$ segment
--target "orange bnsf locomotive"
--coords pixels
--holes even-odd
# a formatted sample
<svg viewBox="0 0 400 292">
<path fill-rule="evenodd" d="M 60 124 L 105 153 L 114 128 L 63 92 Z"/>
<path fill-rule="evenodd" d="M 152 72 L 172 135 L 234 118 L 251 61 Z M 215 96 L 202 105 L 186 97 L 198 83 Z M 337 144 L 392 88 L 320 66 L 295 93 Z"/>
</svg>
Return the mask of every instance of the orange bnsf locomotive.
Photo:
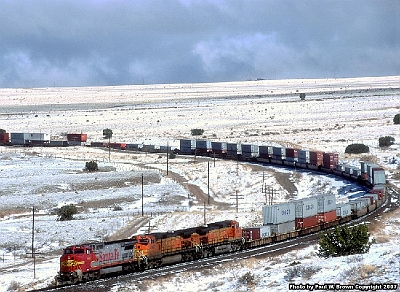
<svg viewBox="0 0 400 292">
<path fill-rule="evenodd" d="M 98 243 L 90 243 L 66 247 L 60 259 L 60 271 L 56 278 L 59 285 L 69 284 L 96 279 L 112 273 L 138 271 L 170 264 L 213 256 L 218 254 L 240 250 L 243 246 L 242 230 L 237 221 L 227 220 L 202 226 L 170 232 L 165 232 L 137 235 L 129 239 Z"/>
</svg>

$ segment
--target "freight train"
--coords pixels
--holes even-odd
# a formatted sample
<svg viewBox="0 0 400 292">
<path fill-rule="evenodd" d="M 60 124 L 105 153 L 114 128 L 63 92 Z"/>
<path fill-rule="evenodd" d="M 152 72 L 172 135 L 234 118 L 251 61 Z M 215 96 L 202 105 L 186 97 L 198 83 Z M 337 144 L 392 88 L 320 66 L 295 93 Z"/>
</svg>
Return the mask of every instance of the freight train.
<svg viewBox="0 0 400 292">
<path fill-rule="evenodd" d="M 338 153 L 333 153 L 265 145 L 242 144 L 201 140 L 190 140 L 180 139 L 180 149 L 173 149 L 169 146 L 163 146 L 122 143 L 92 142 L 89 146 L 139 151 L 174 153 L 184 155 L 199 155 L 244 161 L 305 169 L 336 175 L 359 183 L 367 188 L 367 192 L 350 196 L 348 203 L 336 204 L 335 195 L 321 195 L 280 204 L 263 206 L 263 224 L 259 226 L 240 227 L 238 221 L 230 220 L 212 223 L 202 226 L 168 232 L 162 232 L 137 235 L 119 241 L 88 243 L 66 247 L 60 259 L 60 269 L 56 277 L 57 283 L 61 285 L 87 281 L 111 274 L 138 271 L 176 263 L 194 260 L 264 245 L 316 232 L 354 220 L 372 212 L 383 205 L 386 200 L 386 178 L 384 170 L 377 165 L 369 162 L 360 162 L 360 166 L 352 166 L 338 163 Z M 0 133 L 0 144 L 6 145 L 20 143 L 25 146 L 60 146 L 59 142 L 55 143 L 47 142 L 47 135 L 32 133 Z M 87 134 L 69 134 L 67 143 L 62 143 L 62 146 L 86 144 Z"/>
<path fill-rule="evenodd" d="M 239 159 L 239 160 L 290 166 L 328 173 L 354 180 L 367 187 L 369 191 L 361 196 L 352 198 L 346 204 L 336 204 L 335 195 L 321 195 L 280 204 L 263 206 L 263 225 L 242 228 L 236 220 L 229 220 L 212 223 L 202 226 L 168 232 L 161 232 L 138 235 L 123 240 L 108 242 L 82 244 L 65 248 L 60 260 L 60 270 L 57 276 L 58 284 L 69 284 L 99 278 L 108 274 L 138 271 L 176 263 L 194 260 L 264 245 L 297 237 L 327 229 L 363 216 L 382 206 L 386 199 L 385 190 L 386 180 L 384 170 L 377 165 L 362 161 L 360 167 L 338 164 L 338 154 L 271 146 L 244 145 L 205 141 L 198 143 L 191 140 L 181 140 L 180 149 L 175 149 L 175 153 L 193 155 L 210 155 L 221 158 Z M 142 151 L 145 147 L 139 144 L 114 143 L 115 148 Z M 166 147 L 147 147 L 147 149 L 164 149 L 166 153 L 174 150 Z M 112 147 L 103 143 L 92 143 L 92 146 Z"/>
</svg>

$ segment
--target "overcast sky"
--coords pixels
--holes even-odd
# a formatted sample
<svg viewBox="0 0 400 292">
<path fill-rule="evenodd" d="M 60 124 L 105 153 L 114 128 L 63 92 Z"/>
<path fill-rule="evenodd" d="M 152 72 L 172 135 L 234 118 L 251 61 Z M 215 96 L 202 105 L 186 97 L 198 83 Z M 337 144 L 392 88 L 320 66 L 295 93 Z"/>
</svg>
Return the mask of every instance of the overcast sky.
<svg viewBox="0 0 400 292">
<path fill-rule="evenodd" d="M 29 87 L 175 83 L 233 81 L 264 79 L 352 77 L 400 75 L 400 0 L 303 0 L 157 0 L 81 0 L 58 1 L 52 0 L 0 0 L 0 87 Z"/>
</svg>

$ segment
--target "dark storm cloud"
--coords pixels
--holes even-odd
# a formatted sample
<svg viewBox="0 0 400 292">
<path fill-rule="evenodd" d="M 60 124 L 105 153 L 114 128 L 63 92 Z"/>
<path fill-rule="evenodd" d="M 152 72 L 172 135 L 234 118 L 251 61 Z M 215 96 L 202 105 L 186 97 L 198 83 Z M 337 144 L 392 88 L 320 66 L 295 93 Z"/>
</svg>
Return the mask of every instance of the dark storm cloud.
<svg viewBox="0 0 400 292">
<path fill-rule="evenodd" d="M 169 0 L 149 1 L 107 0 L 57 1 L 48 0 L 18 1 L 5 0 L 0 2 L 0 87 L 68 86 L 161 83 L 229 81 L 262 78 L 311 78 L 398 75 L 400 68 L 400 0 L 321 1 L 251 0 L 212 1 L 198 0 Z"/>
</svg>

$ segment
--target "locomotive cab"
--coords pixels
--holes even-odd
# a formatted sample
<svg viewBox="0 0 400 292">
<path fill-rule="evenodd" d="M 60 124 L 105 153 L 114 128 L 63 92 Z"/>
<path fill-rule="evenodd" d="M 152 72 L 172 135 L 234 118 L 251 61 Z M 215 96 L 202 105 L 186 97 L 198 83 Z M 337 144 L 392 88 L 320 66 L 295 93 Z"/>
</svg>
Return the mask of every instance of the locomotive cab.
<svg viewBox="0 0 400 292">
<path fill-rule="evenodd" d="M 58 282 L 63 283 L 74 283 L 82 280 L 83 274 L 84 273 L 90 270 L 91 262 L 96 259 L 91 246 L 86 245 L 78 246 L 68 246 L 63 250 L 63 254 L 60 259 L 60 271 L 57 278 Z"/>
</svg>

